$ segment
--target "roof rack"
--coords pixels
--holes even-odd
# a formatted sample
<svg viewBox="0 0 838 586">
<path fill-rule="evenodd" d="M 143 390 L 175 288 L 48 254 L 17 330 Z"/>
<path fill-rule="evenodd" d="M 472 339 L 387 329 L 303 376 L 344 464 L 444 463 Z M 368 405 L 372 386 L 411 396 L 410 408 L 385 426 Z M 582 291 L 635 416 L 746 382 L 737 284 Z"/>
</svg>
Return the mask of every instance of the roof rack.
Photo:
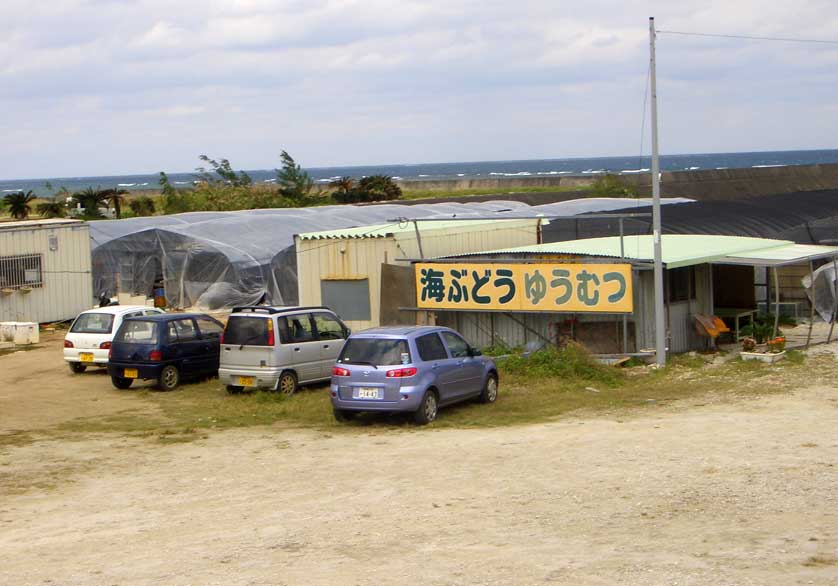
<svg viewBox="0 0 838 586">
<path fill-rule="evenodd" d="M 264 313 L 273 315 L 274 314 L 292 311 L 325 309 L 331 311 L 330 307 L 322 306 L 285 306 L 281 307 L 265 306 L 239 306 L 237 307 L 233 307 L 232 312 L 235 313 L 239 312 L 244 313 Z"/>
</svg>

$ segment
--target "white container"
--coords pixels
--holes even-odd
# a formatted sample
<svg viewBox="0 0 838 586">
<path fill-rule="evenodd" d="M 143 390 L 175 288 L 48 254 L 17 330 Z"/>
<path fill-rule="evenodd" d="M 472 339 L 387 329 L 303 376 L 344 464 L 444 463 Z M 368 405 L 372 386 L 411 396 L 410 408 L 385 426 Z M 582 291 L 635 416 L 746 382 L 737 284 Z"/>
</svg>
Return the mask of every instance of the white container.
<svg viewBox="0 0 838 586">
<path fill-rule="evenodd" d="M 9 342 L 14 339 L 16 322 L 0 322 L 0 342 L 9 341 Z"/>
<path fill-rule="evenodd" d="M 17 322 L 14 327 L 14 333 L 13 340 L 16 345 L 22 345 L 35 344 L 39 342 L 39 328 L 37 323 Z"/>
<path fill-rule="evenodd" d="M 784 358 L 786 353 L 784 351 L 776 353 L 748 352 L 743 351 L 739 353 L 743 360 L 758 360 L 770 364 L 772 364 Z"/>
</svg>

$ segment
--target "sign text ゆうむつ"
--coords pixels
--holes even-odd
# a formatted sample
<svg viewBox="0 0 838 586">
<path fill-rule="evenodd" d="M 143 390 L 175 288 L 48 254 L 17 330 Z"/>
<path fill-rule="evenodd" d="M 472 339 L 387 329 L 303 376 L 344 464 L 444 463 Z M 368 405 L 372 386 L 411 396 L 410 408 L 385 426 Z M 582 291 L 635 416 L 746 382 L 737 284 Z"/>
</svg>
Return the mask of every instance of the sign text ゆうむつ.
<svg viewBox="0 0 838 586">
<path fill-rule="evenodd" d="M 628 313 L 633 311 L 631 268 L 630 264 L 531 264 L 417 263 L 415 268 L 417 307 L 425 309 L 470 309 L 502 311 L 534 311 Z"/>
</svg>

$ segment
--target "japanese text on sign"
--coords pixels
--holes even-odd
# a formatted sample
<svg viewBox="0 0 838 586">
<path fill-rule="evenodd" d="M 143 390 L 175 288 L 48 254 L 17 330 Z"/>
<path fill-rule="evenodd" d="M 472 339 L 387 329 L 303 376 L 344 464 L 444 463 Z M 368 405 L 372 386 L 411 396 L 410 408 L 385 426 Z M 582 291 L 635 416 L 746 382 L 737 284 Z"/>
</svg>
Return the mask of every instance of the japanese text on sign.
<svg viewBox="0 0 838 586">
<path fill-rule="evenodd" d="M 478 309 L 502 311 L 545 311 L 631 313 L 633 309 L 631 266 L 626 264 L 442 264 L 416 263 L 417 307 L 431 309 Z"/>
</svg>

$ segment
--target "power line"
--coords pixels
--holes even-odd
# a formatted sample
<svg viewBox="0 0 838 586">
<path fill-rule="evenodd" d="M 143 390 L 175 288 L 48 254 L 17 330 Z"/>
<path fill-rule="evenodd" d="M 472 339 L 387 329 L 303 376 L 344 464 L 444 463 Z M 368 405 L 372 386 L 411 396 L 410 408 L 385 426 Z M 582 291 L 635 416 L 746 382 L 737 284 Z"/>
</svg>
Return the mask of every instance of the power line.
<svg viewBox="0 0 838 586">
<path fill-rule="evenodd" d="M 753 40 L 806 43 L 827 44 L 838 45 L 838 40 L 813 39 L 784 37 L 776 37 L 732 34 L 712 33 L 687 32 L 683 31 L 660 30 L 654 31 L 659 34 L 666 34 L 686 36 L 708 37 Z"/>
</svg>

